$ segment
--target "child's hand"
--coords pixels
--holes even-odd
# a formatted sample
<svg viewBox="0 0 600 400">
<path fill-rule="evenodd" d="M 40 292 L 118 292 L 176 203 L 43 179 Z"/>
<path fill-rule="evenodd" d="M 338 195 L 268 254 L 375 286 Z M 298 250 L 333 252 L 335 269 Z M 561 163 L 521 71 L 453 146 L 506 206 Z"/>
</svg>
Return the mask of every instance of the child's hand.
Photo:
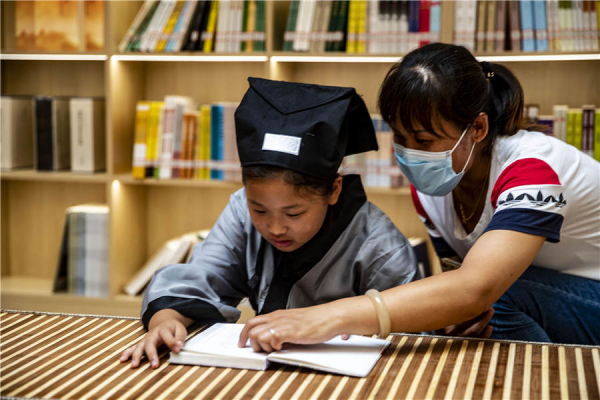
<svg viewBox="0 0 600 400">
<path fill-rule="evenodd" d="M 131 368 L 137 368 L 140 364 L 141 358 L 145 355 L 151 363 L 152 368 L 158 368 L 159 364 L 158 347 L 164 344 L 173 352 L 179 352 L 183 346 L 186 338 L 187 332 L 186 327 L 184 323 L 187 318 L 183 318 L 178 312 L 176 316 L 171 313 L 177 313 L 172 310 L 161 310 L 154 315 L 150 321 L 148 333 L 144 336 L 140 342 L 124 351 L 120 358 L 120 362 L 127 362 L 131 357 Z"/>
</svg>

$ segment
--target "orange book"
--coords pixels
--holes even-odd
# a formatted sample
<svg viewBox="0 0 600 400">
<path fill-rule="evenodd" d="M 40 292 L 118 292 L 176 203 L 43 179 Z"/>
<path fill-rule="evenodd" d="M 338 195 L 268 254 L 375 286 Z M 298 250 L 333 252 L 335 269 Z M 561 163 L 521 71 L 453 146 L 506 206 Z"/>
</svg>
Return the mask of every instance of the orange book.
<svg viewBox="0 0 600 400">
<path fill-rule="evenodd" d="M 19 50 L 31 50 L 35 49 L 35 39 L 34 8 L 34 1 L 17 1 L 15 4 L 15 28 L 16 48 Z"/>
<path fill-rule="evenodd" d="M 36 50 L 47 51 L 58 51 L 71 52 L 80 50 L 80 45 L 78 15 L 78 1 L 72 0 L 63 0 L 59 1 L 36 1 L 34 7 L 35 35 L 35 46 Z"/>
<path fill-rule="evenodd" d="M 103 51 L 105 46 L 104 23 L 104 12 L 105 4 L 104 0 L 86 0 L 84 3 L 84 29 L 85 51 Z"/>
</svg>

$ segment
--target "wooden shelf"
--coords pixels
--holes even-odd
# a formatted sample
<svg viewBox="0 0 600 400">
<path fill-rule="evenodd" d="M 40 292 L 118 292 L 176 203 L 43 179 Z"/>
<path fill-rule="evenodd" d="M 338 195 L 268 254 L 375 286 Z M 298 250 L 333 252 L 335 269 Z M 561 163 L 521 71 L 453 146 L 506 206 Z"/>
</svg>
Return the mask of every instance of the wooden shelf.
<svg viewBox="0 0 600 400">
<path fill-rule="evenodd" d="M 104 183 L 108 182 L 108 175 L 104 173 L 87 174 L 79 173 L 55 171 L 42 172 L 33 170 L 19 170 L 17 171 L 4 171 L 0 172 L 0 176 L 2 180 L 15 180 L 30 181 L 53 182 L 63 182 L 86 183 Z"/>
<path fill-rule="evenodd" d="M 7 60 L 19 60 L 42 61 L 106 61 L 109 56 L 103 53 L 50 53 L 28 52 L 12 52 L 8 53 L 0 54 L 0 60 L 6 61 Z"/>
<path fill-rule="evenodd" d="M 141 296 L 132 297 L 124 295 L 116 296 L 112 298 L 89 297 L 69 294 L 53 293 L 52 288 L 53 284 L 52 280 L 27 277 L 1 277 L 1 300 L 3 309 L 10 309 L 36 311 L 45 311 L 71 313 L 127 316 L 138 317 L 142 299 Z"/>
<path fill-rule="evenodd" d="M 133 185 L 160 186 L 190 187 L 205 188 L 213 188 L 237 190 L 242 187 L 242 183 L 213 180 L 183 179 L 144 179 L 142 180 L 133 178 L 130 174 L 121 174 L 114 176 L 114 179 L 119 181 L 124 184 Z"/>
<path fill-rule="evenodd" d="M 120 61 L 147 61 L 170 62 L 267 62 L 270 58 L 264 53 L 225 53 L 221 54 L 189 52 L 187 53 L 177 53 L 173 54 L 167 53 L 162 54 L 146 53 L 130 53 L 118 54 L 111 56 L 111 60 Z"/>
</svg>

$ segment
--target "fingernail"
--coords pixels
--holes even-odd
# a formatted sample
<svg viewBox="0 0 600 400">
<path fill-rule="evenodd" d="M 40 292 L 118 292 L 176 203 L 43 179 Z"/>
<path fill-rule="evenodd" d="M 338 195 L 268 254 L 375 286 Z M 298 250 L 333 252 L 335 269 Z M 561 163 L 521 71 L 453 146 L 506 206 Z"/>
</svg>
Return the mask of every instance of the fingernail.
<svg viewBox="0 0 600 400">
<path fill-rule="evenodd" d="M 184 343 L 181 341 L 177 341 L 177 346 L 182 347 Z"/>
<path fill-rule="evenodd" d="M 156 359 L 152 361 L 152 367 L 155 368 L 158 366 L 158 362 Z"/>
<path fill-rule="evenodd" d="M 174 352 L 178 353 L 180 351 L 180 347 L 179 346 L 175 346 L 173 350 Z"/>
</svg>

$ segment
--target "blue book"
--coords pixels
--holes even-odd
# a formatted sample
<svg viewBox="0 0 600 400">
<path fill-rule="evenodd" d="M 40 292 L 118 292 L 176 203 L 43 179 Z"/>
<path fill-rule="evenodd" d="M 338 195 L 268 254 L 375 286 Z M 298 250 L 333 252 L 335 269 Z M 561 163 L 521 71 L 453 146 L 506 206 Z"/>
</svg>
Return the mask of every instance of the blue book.
<svg viewBox="0 0 600 400">
<path fill-rule="evenodd" d="M 548 43 L 547 18 L 546 13 L 546 4 L 545 0 L 534 0 L 533 3 L 534 25 L 535 32 L 536 50 L 539 51 L 548 51 L 549 44 Z"/>
<path fill-rule="evenodd" d="M 408 16 L 409 32 L 413 32 L 418 33 L 419 31 L 419 20 L 420 4 L 420 0 L 413 0 L 408 2 L 409 11 Z"/>
<path fill-rule="evenodd" d="M 211 107 L 211 161 L 224 161 L 224 105 L 214 104 Z M 224 171 L 219 169 L 211 168 L 211 179 L 216 180 L 224 180 Z"/>
<path fill-rule="evenodd" d="M 522 51 L 528 52 L 532 52 L 536 50 L 536 46 L 534 32 L 533 7 L 532 0 L 520 0 L 520 16 L 521 20 L 522 42 Z"/>
<path fill-rule="evenodd" d="M 184 21 L 186 16 L 186 12 L 188 12 L 188 8 L 194 6 L 191 1 L 187 0 L 182 9 L 179 16 L 171 35 L 165 48 L 165 52 L 171 52 L 175 51 L 174 47 L 175 47 L 177 41 L 176 37 L 185 35 L 185 32 L 181 32 L 182 29 L 186 29 L 187 27 L 183 27 Z"/>
<path fill-rule="evenodd" d="M 434 0 L 431 4 L 430 13 L 430 30 L 431 34 L 432 42 L 436 42 L 440 40 L 441 22 L 441 1 Z"/>
</svg>

